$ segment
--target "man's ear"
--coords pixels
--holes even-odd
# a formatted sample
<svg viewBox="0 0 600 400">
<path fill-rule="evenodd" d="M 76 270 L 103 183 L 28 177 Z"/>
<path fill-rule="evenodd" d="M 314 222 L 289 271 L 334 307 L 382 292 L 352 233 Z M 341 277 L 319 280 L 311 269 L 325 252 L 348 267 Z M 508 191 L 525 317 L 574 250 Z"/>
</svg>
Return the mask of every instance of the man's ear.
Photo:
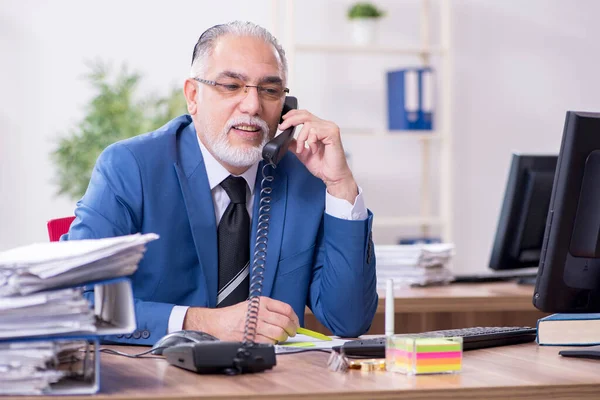
<svg viewBox="0 0 600 400">
<path fill-rule="evenodd" d="M 195 115 L 198 109 L 197 103 L 198 87 L 192 79 L 187 79 L 184 84 L 184 88 L 183 89 L 186 100 L 188 113 L 191 115 Z"/>
</svg>

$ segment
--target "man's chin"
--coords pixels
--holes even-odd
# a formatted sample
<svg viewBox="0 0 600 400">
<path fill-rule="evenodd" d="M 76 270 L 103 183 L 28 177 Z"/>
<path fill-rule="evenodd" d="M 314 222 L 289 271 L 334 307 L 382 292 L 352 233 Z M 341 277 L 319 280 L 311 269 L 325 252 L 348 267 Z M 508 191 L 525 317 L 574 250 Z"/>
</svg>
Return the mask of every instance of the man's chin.
<svg viewBox="0 0 600 400">
<path fill-rule="evenodd" d="M 227 137 L 228 146 L 229 146 L 231 150 L 238 152 L 251 152 L 255 151 L 262 150 L 267 141 L 265 140 L 263 135 L 256 136 L 255 138 L 251 139 L 248 137 L 241 137 L 234 134 L 229 134 Z"/>
<path fill-rule="evenodd" d="M 250 167 L 262 159 L 262 143 L 259 145 L 232 145 L 231 143 L 229 149 L 221 154 L 221 160 L 235 167 Z"/>
</svg>

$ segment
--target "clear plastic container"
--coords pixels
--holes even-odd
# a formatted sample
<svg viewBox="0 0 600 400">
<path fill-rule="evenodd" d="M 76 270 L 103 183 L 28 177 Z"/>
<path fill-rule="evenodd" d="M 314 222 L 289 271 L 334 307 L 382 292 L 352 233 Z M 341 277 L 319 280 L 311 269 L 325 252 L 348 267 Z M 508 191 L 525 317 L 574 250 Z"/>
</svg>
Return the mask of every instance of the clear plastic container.
<svg viewBox="0 0 600 400">
<path fill-rule="evenodd" d="M 459 373 L 462 368 L 462 337 L 437 337 L 429 335 L 425 336 L 413 335 L 392 335 L 387 338 L 386 347 L 386 368 L 388 371 L 399 372 L 409 375 L 451 373 Z"/>
</svg>

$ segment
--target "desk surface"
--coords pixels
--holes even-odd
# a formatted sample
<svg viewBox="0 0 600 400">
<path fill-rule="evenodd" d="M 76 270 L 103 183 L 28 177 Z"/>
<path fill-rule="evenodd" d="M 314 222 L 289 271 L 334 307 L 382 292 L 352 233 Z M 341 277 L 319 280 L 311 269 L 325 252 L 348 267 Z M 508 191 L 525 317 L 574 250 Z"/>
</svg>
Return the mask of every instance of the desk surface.
<svg viewBox="0 0 600 400">
<path fill-rule="evenodd" d="M 263 373 L 231 377 L 216 375 L 199 375 L 172 366 L 162 359 L 132 359 L 102 353 L 101 364 L 101 394 L 92 398 L 109 399 L 228 399 L 233 397 L 248 399 L 330 399 L 334 398 L 355 399 L 428 399 L 432 398 L 443 399 L 503 399 L 515 397 L 529 399 L 567 398 L 588 399 L 597 399 L 600 392 L 600 361 L 562 358 L 558 355 L 559 347 L 539 347 L 531 342 L 527 344 L 464 352 L 463 371 L 455 375 L 433 375 L 413 377 L 383 371 L 367 373 L 352 371 L 345 373 L 330 372 L 325 366 L 329 354 L 313 352 L 278 356 L 278 364 L 273 370 Z M 141 347 L 111 346 L 122 351 L 139 352 Z M 35 399 L 40 397 L 19 397 L 18 400 Z M 91 398 L 74 396 L 70 400 Z"/>
<path fill-rule="evenodd" d="M 498 282 L 496 283 L 461 284 L 453 284 L 437 287 L 415 288 L 410 287 L 395 290 L 395 312 L 406 312 L 417 313 L 422 312 L 503 311 L 526 311 L 535 310 L 532 303 L 533 291 L 533 286 L 522 285 L 512 282 Z M 384 297 L 381 293 L 377 312 L 384 313 Z"/>
</svg>

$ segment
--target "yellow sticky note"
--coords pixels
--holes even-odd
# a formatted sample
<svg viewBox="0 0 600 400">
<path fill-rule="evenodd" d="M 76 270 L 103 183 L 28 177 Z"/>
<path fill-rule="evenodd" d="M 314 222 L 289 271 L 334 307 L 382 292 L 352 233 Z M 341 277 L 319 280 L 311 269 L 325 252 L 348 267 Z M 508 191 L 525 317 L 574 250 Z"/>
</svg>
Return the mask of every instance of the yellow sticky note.
<svg viewBox="0 0 600 400">
<path fill-rule="evenodd" d="M 325 341 L 331 341 L 332 339 L 330 337 L 320 333 L 304 328 L 298 328 L 296 333 L 299 334 L 305 335 L 313 338 Z"/>
</svg>

